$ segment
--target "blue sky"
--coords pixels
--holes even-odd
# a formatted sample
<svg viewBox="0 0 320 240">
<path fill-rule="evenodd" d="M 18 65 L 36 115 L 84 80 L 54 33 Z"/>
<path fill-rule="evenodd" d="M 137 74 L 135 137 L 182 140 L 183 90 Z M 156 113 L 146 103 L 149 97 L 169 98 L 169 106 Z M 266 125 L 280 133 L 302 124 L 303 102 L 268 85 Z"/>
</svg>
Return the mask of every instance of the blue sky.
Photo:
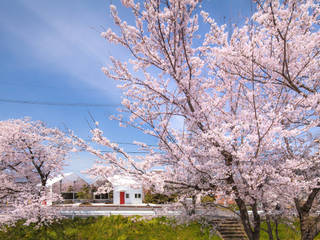
<svg viewBox="0 0 320 240">
<path fill-rule="evenodd" d="M 101 67 L 109 64 L 109 56 L 112 55 L 122 59 L 128 59 L 127 51 L 109 44 L 100 36 L 100 32 L 110 27 L 114 27 L 109 12 L 110 3 L 117 5 L 120 16 L 125 17 L 130 15 L 128 9 L 121 7 L 119 0 L 53 0 L 2 0 L 0 4 L 0 114 L 0 120 L 6 120 L 12 118 L 21 118 L 28 116 L 35 120 L 41 120 L 47 123 L 49 127 L 69 128 L 82 138 L 89 138 L 89 130 L 88 121 L 91 122 L 88 111 L 94 116 L 109 139 L 118 142 L 130 143 L 135 140 L 142 141 L 152 144 L 152 139 L 146 137 L 134 129 L 120 128 L 117 122 L 109 120 L 109 116 L 116 113 L 117 106 L 121 101 L 121 92 L 116 87 L 115 83 L 101 72 Z M 220 23 L 238 23 L 246 16 L 250 16 L 250 0 L 203 0 L 203 9 L 208 12 Z M 73 171 L 77 173 L 91 166 L 94 159 L 90 154 L 73 154 L 70 164 L 64 171 Z M 79 107 L 21 104 L 4 102 L 3 100 L 17 100 L 43 102 L 76 103 L 107 104 L 111 107 Z M 122 144 L 120 145 L 129 151 L 134 150 L 131 145 Z M 133 19 L 129 17 L 128 22 Z"/>
</svg>

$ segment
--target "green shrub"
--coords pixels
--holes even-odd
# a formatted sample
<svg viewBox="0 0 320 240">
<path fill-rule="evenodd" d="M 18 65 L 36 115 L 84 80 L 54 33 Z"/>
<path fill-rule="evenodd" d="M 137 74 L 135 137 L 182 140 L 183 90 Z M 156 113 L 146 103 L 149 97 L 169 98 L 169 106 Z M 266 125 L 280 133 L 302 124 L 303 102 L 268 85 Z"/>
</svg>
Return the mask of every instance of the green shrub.
<svg viewBox="0 0 320 240">
<path fill-rule="evenodd" d="M 203 204 L 210 203 L 214 203 L 216 199 L 217 198 L 213 195 L 204 195 L 206 196 L 202 196 L 201 199 L 201 203 L 205 203 Z"/>
<path fill-rule="evenodd" d="M 177 195 L 173 194 L 172 195 L 168 195 L 157 193 L 153 193 L 150 191 L 146 191 L 144 194 L 144 203 L 162 204 L 174 202 L 176 201 Z"/>
</svg>

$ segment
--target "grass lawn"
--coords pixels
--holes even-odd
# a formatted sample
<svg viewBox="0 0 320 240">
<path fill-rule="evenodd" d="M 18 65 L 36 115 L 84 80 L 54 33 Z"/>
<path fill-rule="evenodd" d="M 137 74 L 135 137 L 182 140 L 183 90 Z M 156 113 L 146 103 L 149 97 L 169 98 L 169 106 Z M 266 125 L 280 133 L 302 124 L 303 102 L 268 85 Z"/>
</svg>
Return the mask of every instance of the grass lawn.
<svg viewBox="0 0 320 240">
<path fill-rule="evenodd" d="M 151 220 L 144 220 L 134 221 L 134 218 L 130 218 L 119 216 L 113 216 L 109 217 L 85 218 L 65 219 L 58 223 L 54 223 L 46 228 L 42 227 L 39 229 L 34 228 L 34 226 L 23 226 L 22 222 L 18 223 L 15 227 L 8 228 L 6 232 L 0 232 L 0 239 L 3 240 L 7 239 L 14 240 L 36 240 L 44 240 L 46 239 L 55 240 L 107 240 L 162 240 L 220 240 L 220 238 L 216 236 L 210 236 L 208 228 L 202 229 L 200 224 L 194 223 L 187 225 L 177 225 L 173 221 L 163 218 L 155 218 Z"/>
<path fill-rule="evenodd" d="M 291 226 L 286 225 L 288 224 L 280 223 L 278 228 L 279 234 L 279 238 L 282 240 L 299 240 L 301 239 L 300 234 L 298 222 L 296 222 Z M 261 231 L 260 234 L 261 234 L 260 237 L 261 240 L 269 240 L 268 235 L 265 231 Z M 263 221 L 261 228 L 267 229 L 267 224 L 264 222 Z M 276 239 L 275 236 L 275 228 L 274 224 L 272 224 L 274 239 Z M 320 235 L 319 235 L 313 240 L 320 240 Z"/>
<path fill-rule="evenodd" d="M 150 220 L 144 220 L 139 217 L 110 216 L 112 217 L 83 218 L 65 219 L 47 227 L 35 228 L 34 225 L 24 227 L 23 222 L 19 222 L 16 226 L 7 228 L 7 231 L 0 231 L 0 239 L 3 240 L 221 240 L 217 235 L 210 235 L 208 228 L 202 228 L 200 224 L 194 223 L 187 225 L 178 225 L 172 220 L 164 218 L 154 218 Z M 281 240 L 300 240 L 300 235 L 297 223 L 289 227 L 287 224 L 279 223 L 279 235 Z M 262 230 L 260 240 L 268 240 L 268 234 Z M 265 223 L 262 223 L 262 228 L 266 229 L 267 227 Z M 315 239 L 320 240 L 319 234 Z"/>
</svg>

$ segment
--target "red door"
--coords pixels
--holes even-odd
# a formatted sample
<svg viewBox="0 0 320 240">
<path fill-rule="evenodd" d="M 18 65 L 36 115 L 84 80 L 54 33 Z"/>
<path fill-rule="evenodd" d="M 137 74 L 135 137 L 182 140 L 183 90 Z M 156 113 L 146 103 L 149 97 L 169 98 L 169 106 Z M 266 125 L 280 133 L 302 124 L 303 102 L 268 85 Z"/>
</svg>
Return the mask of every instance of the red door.
<svg viewBox="0 0 320 240">
<path fill-rule="evenodd" d="M 120 204 L 124 204 L 125 202 L 125 192 L 120 192 Z"/>
</svg>

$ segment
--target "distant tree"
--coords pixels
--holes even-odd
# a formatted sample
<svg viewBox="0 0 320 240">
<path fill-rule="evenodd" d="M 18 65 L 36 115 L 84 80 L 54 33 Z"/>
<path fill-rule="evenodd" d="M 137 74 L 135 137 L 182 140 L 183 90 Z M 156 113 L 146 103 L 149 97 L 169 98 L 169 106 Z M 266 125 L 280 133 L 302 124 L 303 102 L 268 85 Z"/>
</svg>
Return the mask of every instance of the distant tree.
<svg viewBox="0 0 320 240">
<path fill-rule="evenodd" d="M 78 198 L 81 199 L 92 199 L 92 190 L 89 185 L 83 185 L 83 186 L 80 191 L 80 192 L 77 193 Z"/>
<path fill-rule="evenodd" d="M 0 198 L 8 201 L 13 209 L 8 209 L 7 218 L 1 218 L 4 222 L 11 221 L 15 221 L 19 219 L 26 219 L 27 223 L 34 222 L 42 222 L 53 219 L 57 213 L 53 209 L 46 206 L 49 201 L 53 201 L 58 196 L 50 196 L 46 190 L 46 186 L 49 179 L 61 174 L 63 167 L 66 163 L 66 158 L 71 148 L 69 139 L 58 129 L 46 127 L 44 123 L 39 121 L 34 121 L 27 118 L 23 119 L 15 119 L 0 122 L 0 182 L 2 183 L 0 187 Z"/>
</svg>

